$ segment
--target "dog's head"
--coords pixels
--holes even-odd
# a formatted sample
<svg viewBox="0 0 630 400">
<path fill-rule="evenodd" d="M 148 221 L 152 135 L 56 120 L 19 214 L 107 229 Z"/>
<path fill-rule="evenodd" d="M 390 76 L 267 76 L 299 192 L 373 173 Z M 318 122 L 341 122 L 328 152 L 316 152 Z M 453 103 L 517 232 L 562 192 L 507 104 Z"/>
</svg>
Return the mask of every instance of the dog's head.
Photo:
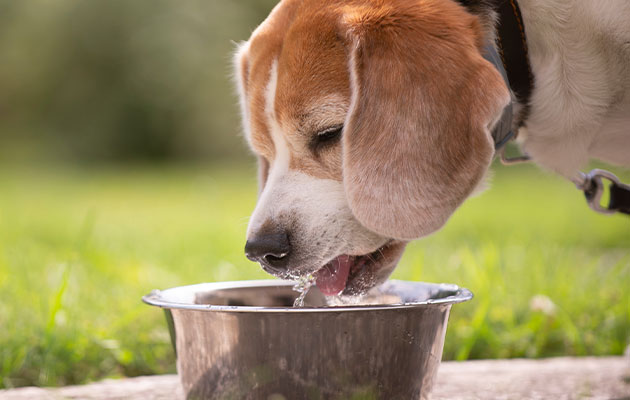
<svg viewBox="0 0 630 400">
<path fill-rule="evenodd" d="M 235 61 L 246 139 L 259 158 L 260 198 L 248 226 L 246 252 L 249 258 L 260 262 L 266 271 L 285 278 L 315 273 L 321 290 L 327 294 L 361 292 L 385 280 L 395 267 L 407 241 L 437 231 L 481 181 L 494 153 L 490 130 L 511 98 L 499 72 L 480 55 L 483 39 L 479 21 L 452 0 L 399 1 L 370 0 L 356 1 L 284 0 L 238 50 Z"/>
</svg>

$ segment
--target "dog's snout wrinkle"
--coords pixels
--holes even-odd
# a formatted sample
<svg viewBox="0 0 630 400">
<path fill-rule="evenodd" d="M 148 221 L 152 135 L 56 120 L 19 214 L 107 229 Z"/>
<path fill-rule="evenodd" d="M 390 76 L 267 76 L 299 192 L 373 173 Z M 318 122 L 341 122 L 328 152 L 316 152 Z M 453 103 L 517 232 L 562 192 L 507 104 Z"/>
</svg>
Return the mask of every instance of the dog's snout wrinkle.
<svg viewBox="0 0 630 400">
<path fill-rule="evenodd" d="M 287 234 L 283 232 L 281 233 L 275 233 L 259 235 L 255 236 L 247 241 L 245 247 L 245 254 L 248 259 L 260 263 L 266 270 L 269 269 L 271 273 L 280 273 L 285 272 L 288 264 L 289 253 L 291 252 L 291 246 Z"/>
</svg>

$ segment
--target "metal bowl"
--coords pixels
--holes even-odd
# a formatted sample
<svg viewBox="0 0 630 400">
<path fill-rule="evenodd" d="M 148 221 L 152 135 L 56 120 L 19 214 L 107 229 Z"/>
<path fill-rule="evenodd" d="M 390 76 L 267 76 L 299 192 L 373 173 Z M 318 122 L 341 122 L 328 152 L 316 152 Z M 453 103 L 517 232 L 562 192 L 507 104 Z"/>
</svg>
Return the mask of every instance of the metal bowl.
<svg viewBox="0 0 630 400">
<path fill-rule="evenodd" d="M 303 308 L 293 308 L 292 304 L 297 295 L 292 289 L 294 282 L 273 280 L 197 284 L 153 292 L 142 299 L 148 304 L 164 308 L 177 358 L 177 367 L 186 399 L 263 399 L 267 400 L 320 399 L 425 399 L 429 396 L 441 357 L 451 305 L 472 299 L 472 292 L 457 285 L 399 281 L 389 281 L 360 304 L 330 307 L 326 305 L 325 297 L 314 287 L 309 291 Z"/>
</svg>

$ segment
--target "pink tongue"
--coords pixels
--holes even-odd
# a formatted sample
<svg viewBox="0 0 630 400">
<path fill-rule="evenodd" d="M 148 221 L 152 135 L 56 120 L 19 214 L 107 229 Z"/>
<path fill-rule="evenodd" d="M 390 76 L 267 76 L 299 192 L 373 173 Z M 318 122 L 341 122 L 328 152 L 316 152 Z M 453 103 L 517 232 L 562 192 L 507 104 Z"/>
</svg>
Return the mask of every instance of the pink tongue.
<svg viewBox="0 0 630 400">
<path fill-rule="evenodd" d="M 347 280 L 352 262 L 352 256 L 343 255 L 336 258 L 315 273 L 316 281 L 316 285 L 323 294 L 328 296 L 337 295 L 342 292 L 346 285 Z"/>
</svg>

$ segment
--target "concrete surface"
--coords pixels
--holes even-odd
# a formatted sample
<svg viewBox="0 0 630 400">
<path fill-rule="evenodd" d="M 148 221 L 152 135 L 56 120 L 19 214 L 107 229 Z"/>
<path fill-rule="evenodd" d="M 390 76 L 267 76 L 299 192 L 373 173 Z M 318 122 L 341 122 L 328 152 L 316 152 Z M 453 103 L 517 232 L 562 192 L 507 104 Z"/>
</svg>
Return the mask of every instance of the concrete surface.
<svg viewBox="0 0 630 400">
<path fill-rule="evenodd" d="M 586 399 L 609 400 L 630 400 L 630 359 L 622 357 L 589 357 L 587 358 L 555 358 L 539 360 L 491 360 L 442 363 L 432 397 L 433 400 L 542 399 Z M 182 398 L 177 375 L 161 375 L 103 381 L 81 386 L 72 386 L 60 388 L 36 388 L 32 387 L 0 391 L 0 400 L 61 400 L 74 399 L 97 400 L 169 400 Z"/>
</svg>

